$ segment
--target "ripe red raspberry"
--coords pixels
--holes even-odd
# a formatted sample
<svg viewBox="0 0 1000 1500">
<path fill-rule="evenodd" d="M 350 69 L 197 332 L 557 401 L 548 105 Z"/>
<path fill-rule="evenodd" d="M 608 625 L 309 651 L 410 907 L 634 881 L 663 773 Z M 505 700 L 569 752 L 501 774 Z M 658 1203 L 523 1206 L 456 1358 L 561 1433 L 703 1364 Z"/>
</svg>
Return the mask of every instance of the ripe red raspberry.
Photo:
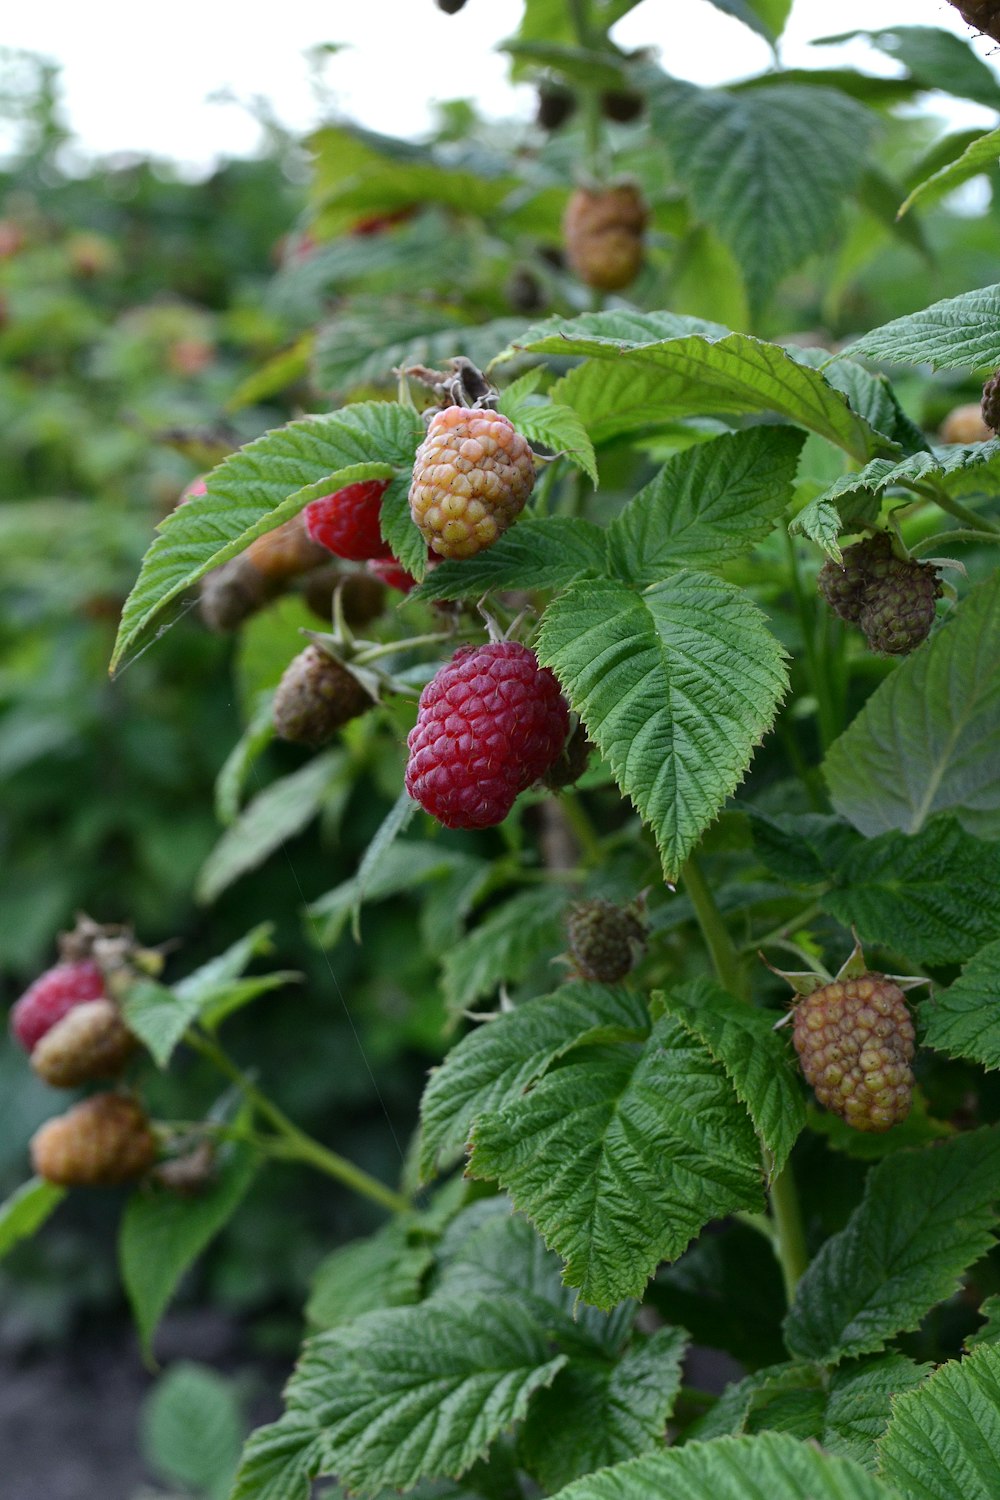
<svg viewBox="0 0 1000 1500">
<path fill-rule="evenodd" d="M 914 1053 L 914 1029 L 901 988 L 881 973 L 867 972 L 856 978 L 830 982 L 798 1002 L 794 1015 L 794 1044 L 805 1076 L 820 1102 L 854 1128 L 866 1132 L 884 1132 L 909 1114 L 914 1079 L 910 1066 Z"/>
<path fill-rule="evenodd" d="M 425 438 L 417 449 L 409 497 L 411 516 L 431 549 L 439 556 L 450 559 L 471 557 L 493 544 L 521 513 L 536 480 L 534 459 L 528 442 L 500 412 L 452 406 L 434 415 Z"/>
<path fill-rule="evenodd" d="M 550 670 L 539 667 L 534 651 L 512 641 L 461 648 L 422 691 L 416 725 L 408 737 L 409 759 L 406 772 L 407 793 L 442 824 L 455 828 L 482 828 L 498 824 L 507 816 L 518 794 L 538 780 L 560 754 L 568 731 L 568 707 Z"/>
<path fill-rule="evenodd" d="M 104 977 L 96 963 L 90 959 L 59 964 L 40 976 L 18 1000 L 11 1011 L 10 1026 L 13 1034 L 24 1049 L 30 1054 L 42 1037 L 75 1006 L 105 997 Z"/>
<path fill-rule="evenodd" d="M 89 1081 L 117 1077 L 137 1046 L 136 1039 L 126 1026 L 116 1005 L 110 999 L 96 999 L 76 1006 L 51 1027 L 35 1046 L 31 1054 L 31 1066 L 38 1076 L 53 1087 L 72 1088 Z"/>
<path fill-rule="evenodd" d="M 137 1102 L 124 1095 L 104 1092 L 87 1098 L 63 1115 L 47 1121 L 35 1134 L 31 1142 L 32 1163 L 37 1175 L 62 1186 L 107 1186 L 123 1184 L 144 1175 L 157 1159 L 158 1147 L 146 1113 Z"/>
<path fill-rule="evenodd" d="M 310 537 L 329 552 L 345 560 L 392 559 L 391 550 L 381 536 L 379 521 L 382 498 L 389 484 L 388 480 L 369 480 L 351 484 L 306 506 L 304 513 L 306 527 Z"/>
<path fill-rule="evenodd" d="M 372 575 L 387 586 L 405 594 L 409 593 L 416 585 L 417 579 L 394 559 L 374 559 L 367 562 L 367 568 Z"/>
<path fill-rule="evenodd" d="M 645 946 L 646 927 L 633 912 L 601 897 L 576 904 L 570 910 L 565 921 L 570 954 L 576 970 L 583 978 L 607 984 L 615 983 L 630 973 Z"/>
</svg>

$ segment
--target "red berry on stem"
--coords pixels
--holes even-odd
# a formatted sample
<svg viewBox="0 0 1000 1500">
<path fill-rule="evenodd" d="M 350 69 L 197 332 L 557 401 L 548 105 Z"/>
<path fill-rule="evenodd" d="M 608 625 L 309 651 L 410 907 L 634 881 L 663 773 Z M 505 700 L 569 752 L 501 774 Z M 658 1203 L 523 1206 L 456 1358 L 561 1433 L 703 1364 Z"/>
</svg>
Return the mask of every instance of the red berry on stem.
<svg viewBox="0 0 1000 1500">
<path fill-rule="evenodd" d="M 311 502 L 305 509 L 305 524 L 310 537 L 333 554 L 345 560 L 364 561 L 375 559 L 392 559 L 391 550 L 381 536 L 379 521 L 382 498 L 389 484 L 389 480 L 367 480 L 349 485 L 334 493 Z"/>
<path fill-rule="evenodd" d="M 20 998 L 11 1011 L 10 1020 L 11 1031 L 23 1048 L 30 1053 L 42 1037 L 75 1006 L 105 997 L 105 986 L 102 971 L 91 959 L 57 965 L 39 977 Z"/>
<path fill-rule="evenodd" d="M 375 559 L 368 561 L 367 568 L 372 575 L 387 586 L 407 595 L 417 584 L 417 579 L 393 558 L 391 559 Z"/>
<path fill-rule="evenodd" d="M 542 777 L 561 753 L 568 731 L 568 706 L 551 671 L 540 667 L 533 651 L 513 641 L 461 648 L 424 689 L 420 699 L 417 722 L 408 739 L 409 757 L 405 781 L 409 795 L 446 827 L 483 828 L 503 822 L 518 795 Z"/>
</svg>

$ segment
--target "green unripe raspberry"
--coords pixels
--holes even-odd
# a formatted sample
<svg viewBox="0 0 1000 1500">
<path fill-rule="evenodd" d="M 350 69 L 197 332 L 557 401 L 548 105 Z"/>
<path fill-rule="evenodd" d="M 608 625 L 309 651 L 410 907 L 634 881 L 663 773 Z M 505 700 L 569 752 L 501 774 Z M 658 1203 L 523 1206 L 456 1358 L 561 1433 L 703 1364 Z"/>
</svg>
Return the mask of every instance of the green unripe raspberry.
<svg viewBox="0 0 1000 1500">
<path fill-rule="evenodd" d="M 570 957 L 578 974 L 583 978 L 609 984 L 622 980 L 631 970 L 644 950 L 646 927 L 631 910 L 623 908 L 603 898 L 597 898 L 576 904 L 567 914 L 566 925 Z"/>
</svg>

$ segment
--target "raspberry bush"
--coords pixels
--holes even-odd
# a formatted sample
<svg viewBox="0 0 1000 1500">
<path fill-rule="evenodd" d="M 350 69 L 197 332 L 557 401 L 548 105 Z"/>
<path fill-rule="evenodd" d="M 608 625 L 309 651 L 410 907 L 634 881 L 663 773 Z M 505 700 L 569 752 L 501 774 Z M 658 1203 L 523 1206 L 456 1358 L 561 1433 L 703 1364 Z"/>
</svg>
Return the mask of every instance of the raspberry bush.
<svg viewBox="0 0 1000 1500">
<path fill-rule="evenodd" d="M 41 1075 L 88 1091 L 34 1136 L 34 1176 L 0 1209 L 0 1249 L 35 1232 L 71 1190 L 120 1186 L 122 1275 L 146 1352 L 188 1266 L 282 1163 L 316 1172 L 313 1190 L 356 1194 L 376 1226 L 318 1261 L 282 1415 L 249 1435 L 231 1490 L 233 1500 L 309 1500 L 316 1480 L 349 1494 L 459 1500 L 641 1500 L 660 1493 L 700 1500 L 987 1500 L 1000 1493 L 997 1221 L 1000 1217 L 1000 735 L 1000 450 L 972 400 L 1000 365 L 1000 288 L 984 287 L 944 193 L 997 157 L 995 135 L 927 144 L 899 102 L 934 86 L 1000 101 L 990 66 L 958 36 L 900 25 L 873 37 L 904 74 L 767 72 L 739 86 L 709 90 L 670 76 L 610 32 L 631 5 L 527 0 L 510 61 L 545 105 L 516 150 L 458 108 L 421 147 L 332 124 L 313 137 L 315 184 L 270 293 L 290 318 L 289 345 L 252 378 L 251 393 L 313 390 L 315 409 L 230 447 L 161 523 L 122 611 L 112 669 L 129 666 L 174 618 L 230 636 L 245 727 L 218 776 L 221 835 L 196 877 L 199 903 L 229 912 L 252 876 L 298 889 L 324 995 L 334 979 L 387 1088 L 405 1047 L 417 1056 L 423 1097 L 391 1166 L 299 1122 L 329 1015 L 317 1007 L 288 1073 L 259 1078 L 252 1018 L 297 1006 L 287 970 L 258 971 L 272 940 L 262 924 L 201 964 L 85 919 L 62 943 L 63 967 L 90 966 L 93 994 L 16 1006 L 12 1026 Z M 776 45 L 788 7 L 719 3 L 724 10 Z M 956 248 L 931 306 L 924 271 L 900 272 L 932 242 Z M 297 876 L 297 839 L 313 824 L 332 865 Z M 198 1108 L 173 1117 L 171 1089 L 189 1068 L 204 1091 Z"/>
</svg>

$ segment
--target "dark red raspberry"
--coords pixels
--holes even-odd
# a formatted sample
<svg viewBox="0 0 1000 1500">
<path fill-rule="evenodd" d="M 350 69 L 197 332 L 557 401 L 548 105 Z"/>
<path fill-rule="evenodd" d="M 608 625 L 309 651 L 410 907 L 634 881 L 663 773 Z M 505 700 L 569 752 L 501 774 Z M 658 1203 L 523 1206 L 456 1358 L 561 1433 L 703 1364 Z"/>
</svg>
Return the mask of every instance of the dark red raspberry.
<svg viewBox="0 0 1000 1500">
<path fill-rule="evenodd" d="M 983 421 L 993 434 L 1000 433 L 1000 371 L 989 378 L 984 385 L 980 411 Z"/>
<path fill-rule="evenodd" d="M 42 1037 L 75 1006 L 105 997 L 104 977 L 98 965 L 89 959 L 57 965 L 39 977 L 20 998 L 11 1011 L 10 1020 L 11 1031 L 23 1048 L 30 1053 Z"/>
<path fill-rule="evenodd" d="M 561 753 L 568 731 L 568 706 L 550 669 L 540 668 L 534 652 L 514 641 L 461 648 L 422 691 L 416 725 L 408 737 L 409 757 L 405 780 L 408 794 L 441 823 L 453 828 L 482 828 L 498 824 L 507 816 L 518 794 L 540 779 Z"/>
<path fill-rule="evenodd" d="M 390 559 L 375 559 L 368 561 L 367 566 L 372 575 L 387 586 L 407 595 L 416 586 L 417 580 L 393 558 Z"/>
<path fill-rule="evenodd" d="M 381 536 L 379 521 L 382 498 L 389 484 L 388 480 L 368 480 L 351 484 L 334 493 L 311 502 L 305 509 L 305 524 L 310 537 L 333 554 L 345 560 L 362 561 L 373 559 L 392 559 L 391 550 Z"/>
</svg>

